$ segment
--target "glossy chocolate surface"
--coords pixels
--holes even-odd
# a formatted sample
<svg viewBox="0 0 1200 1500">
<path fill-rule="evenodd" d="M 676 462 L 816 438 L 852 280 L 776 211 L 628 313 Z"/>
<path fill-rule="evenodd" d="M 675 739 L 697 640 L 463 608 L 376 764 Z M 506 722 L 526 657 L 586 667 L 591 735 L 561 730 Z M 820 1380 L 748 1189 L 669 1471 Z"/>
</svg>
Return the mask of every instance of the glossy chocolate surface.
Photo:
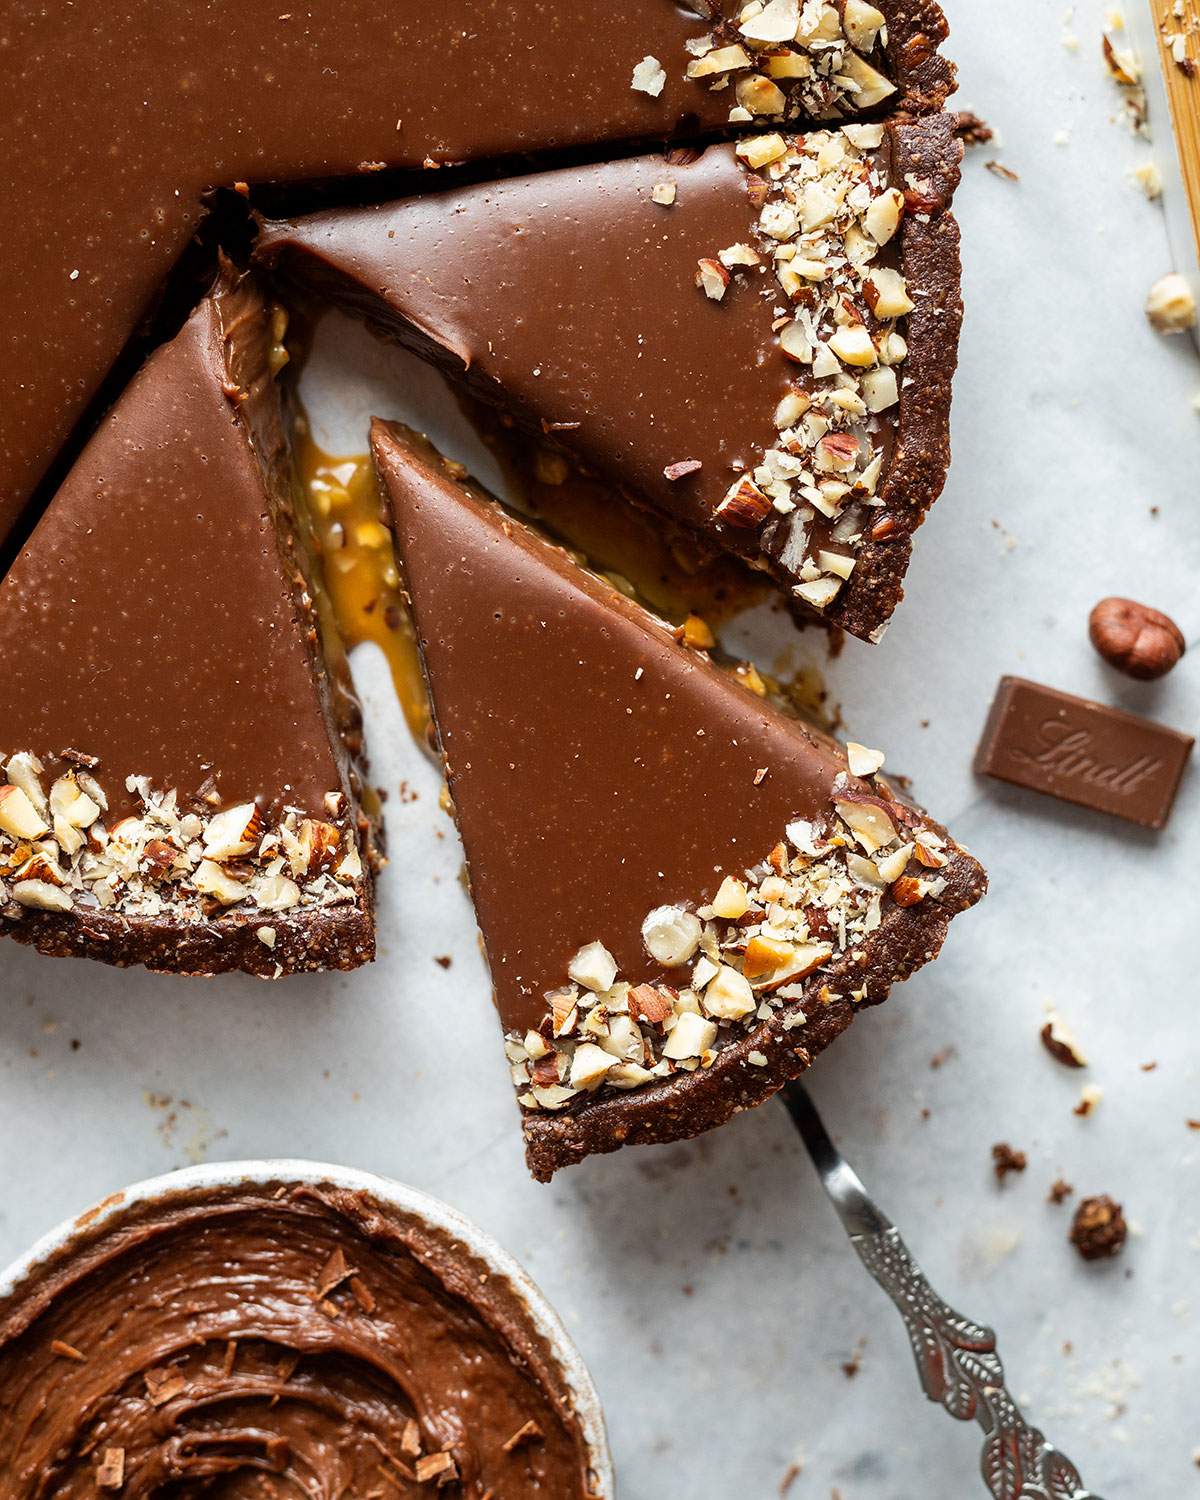
<svg viewBox="0 0 1200 1500">
<path fill-rule="evenodd" d="M 102 6 L 50 0 L 0 6 L 0 47 L 7 85 L 0 109 L 0 157 L 5 209 L 0 241 L 0 317 L 6 359 L 0 371 L 0 542 L 188 242 L 211 188 L 315 180 L 687 133 L 724 128 L 733 94 L 686 78 L 688 39 L 704 35 L 708 22 L 673 0 L 445 0 L 437 5 L 365 3 L 287 5 L 286 0 L 117 0 Z M 946 24 L 934 0 L 880 0 L 889 22 L 889 45 L 875 60 L 899 84 L 889 106 L 936 107 L 952 85 L 953 71 L 937 52 Z M 633 69 L 645 56 L 659 58 L 666 76 L 658 97 L 631 88 Z M 739 8 L 724 1 L 694 9 L 719 13 Z"/>
<path fill-rule="evenodd" d="M 795 583 L 799 565 L 775 560 L 788 534 L 779 517 L 761 531 L 728 525 L 713 515 L 733 481 L 778 443 L 775 408 L 803 370 L 782 355 L 772 324 L 786 299 L 766 267 L 732 279 L 721 301 L 710 300 L 695 284 L 698 260 L 752 239 L 758 212 L 751 191 L 761 185 L 725 143 L 684 162 L 653 156 L 558 170 L 389 204 L 321 213 L 265 228 L 258 254 L 269 265 L 360 312 L 384 333 L 466 380 L 478 394 L 514 409 L 529 426 L 550 433 L 591 469 L 673 520 Z M 919 310 L 905 323 L 909 351 L 899 404 L 881 418 L 880 446 L 888 458 L 879 490 L 890 526 L 886 542 L 865 541 L 854 576 L 828 617 L 859 635 L 876 632 L 899 600 L 910 535 L 941 488 L 948 459 L 947 417 L 959 319 L 957 229 L 942 212 L 957 180 L 959 151 L 945 116 L 889 130 L 876 156 L 883 178 L 904 187 L 911 172 L 931 184 L 933 216 L 902 225 L 894 255 L 902 261 Z M 666 182 L 676 189 L 670 207 L 652 201 L 654 186 Z M 702 466 L 681 478 L 668 478 L 669 467 L 689 459 Z"/>
<path fill-rule="evenodd" d="M 141 805 L 125 777 L 147 776 L 158 791 L 178 790 L 182 807 L 214 781 L 225 804 L 258 798 L 272 811 L 288 804 L 324 817 L 324 794 L 343 785 L 335 736 L 323 702 L 309 619 L 281 551 L 268 475 L 283 459 L 278 399 L 266 363 L 270 333 L 265 305 L 249 283 L 205 300 L 176 339 L 153 355 L 89 444 L 0 588 L 0 644 L 6 663 L 0 713 L 0 751 L 30 750 L 43 760 L 49 781 L 67 767 L 61 753 L 68 748 L 99 760 L 95 772 L 110 797 L 109 825 Z"/>
<path fill-rule="evenodd" d="M 264 1500 L 269 1497 L 429 1496 L 443 1476 L 455 1497 L 522 1496 L 583 1500 L 589 1491 L 584 1443 L 558 1366 L 514 1289 L 446 1233 L 357 1192 L 324 1186 L 246 1184 L 177 1194 L 119 1215 L 80 1246 L 38 1267 L 0 1308 L 0 1458 L 6 1500 L 72 1500 L 114 1494 L 149 1500 L 219 1494 L 223 1500 Z"/>
<path fill-rule="evenodd" d="M 475 492 L 462 487 L 386 424 L 375 424 L 374 451 L 394 513 L 398 549 L 429 679 L 434 710 L 502 1020 L 507 1030 L 538 1025 L 545 1011 L 545 992 L 561 986 L 575 951 L 598 938 L 612 951 L 623 978 L 635 983 L 661 973 L 642 945 L 641 923 L 658 904 L 702 900 L 729 874 L 764 859 L 793 818 L 823 816 L 845 759 L 837 746 L 774 710 L 698 653 L 678 644 L 667 627 Z"/>
</svg>

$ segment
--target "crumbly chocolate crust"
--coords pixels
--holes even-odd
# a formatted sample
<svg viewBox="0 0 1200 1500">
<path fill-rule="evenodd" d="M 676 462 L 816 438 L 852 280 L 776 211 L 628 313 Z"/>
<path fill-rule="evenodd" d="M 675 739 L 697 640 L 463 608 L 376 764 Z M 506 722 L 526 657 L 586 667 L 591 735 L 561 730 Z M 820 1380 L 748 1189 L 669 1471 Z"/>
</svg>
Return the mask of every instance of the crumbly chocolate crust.
<svg viewBox="0 0 1200 1500">
<path fill-rule="evenodd" d="M 354 969 L 375 959 L 373 892 L 368 882 L 357 904 L 279 913 L 236 911 L 199 922 L 182 923 L 164 918 L 128 917 L 117 912 L 57 913 L 0 907 L 0 933 L 52 957 L 90 957 L 117 967 L 141 966 L 154 972 L 206 977 L 239 970 L 268 980 L 302 972 Z M 265 928 L 272 934 L 269 946 L 261 934 Z"/>
<path fill-rule="evenodd" d="M 893 134 L 899 179 L 919 179 L 924 188 L 906 193 L 907 207 L 901 250 L 902 271 L 916 307 L 906 319 L 907 358 L 901 368 L 903 378 L 897 436 L 880 494 L 885 508 L 863 537 L 854 574 L 823 618 L 856 636 L 877 641 L 904 595 L 903 582 L 911 557 L 913 535 L 944 488 L 951 458 L 950 431 L 951 397 L 963 314 L 959 226 L 947 207 L 960 180 L 963 148 L 953 135 L 953 116 L 939 115 L 910 122 Z"/>
<path fill-rule="evenodd" d="M 721 1051 L 710 1067 L 623 1095 L 592 1099 L 586 1095 L 556 1115 L 526 1114 L 523 1118 L 528 1168 L 538 1181 L 549 1181 L 555 1172 L 594 1154 L 611 1153 L 626 1145 L 665 1143 L 694 1137 L 767 1100 L 801 1072 L 850 1025 L 858 1009 L 883 1002 L 894 983 L 907 977 L 938 954 L 952 918 L 979 900 L 987 884 L 982 868 L 968 855 L 959 852 L 939 874 L 947 882 L 940 894 L 910 908 L 890 906 L 881 925 L 865 946 L 866 964 L 858 965 L 848 953 L 807 982 L 805 999 L 794 1006 L 808 1017 L 803 1025 L 788 1030 L 789 1007 Z M 843 997 L 826 1005 L 818 996 L 824 986 L 836 991 L 844 987 L 866 987 L 869 997 L 859 1004 Z M 750 1054 L 759 1053 L 766 1063 L 751 1064 Z"/>
</svg>

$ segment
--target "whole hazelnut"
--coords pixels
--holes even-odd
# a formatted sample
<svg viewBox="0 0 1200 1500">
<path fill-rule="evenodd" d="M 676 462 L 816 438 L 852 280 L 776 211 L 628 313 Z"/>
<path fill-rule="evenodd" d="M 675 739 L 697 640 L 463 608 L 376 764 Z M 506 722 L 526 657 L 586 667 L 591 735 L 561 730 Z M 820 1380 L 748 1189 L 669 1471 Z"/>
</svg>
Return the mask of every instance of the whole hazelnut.
<svg viewBox="0 0 1200 1500">
<path fill-rule="evenodd" d="M 1150 680 L 1162 677 L 1174 667 L 1186 650 L 1186 642 L 1180 629 L 1170 617 L 1159 611 L 1126 598 L 1108 597 L 1096 604 L 1089 617 L 1089 637 L 1095 649 L 1113 667 L 1135 679 Z"/>
</svg>

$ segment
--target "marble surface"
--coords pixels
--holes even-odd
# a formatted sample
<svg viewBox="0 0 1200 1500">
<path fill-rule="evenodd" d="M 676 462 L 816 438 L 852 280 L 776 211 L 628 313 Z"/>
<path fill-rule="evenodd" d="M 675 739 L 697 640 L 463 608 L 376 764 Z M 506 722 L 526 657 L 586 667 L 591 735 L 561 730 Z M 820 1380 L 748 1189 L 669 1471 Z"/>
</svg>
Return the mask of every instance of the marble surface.
<svg viewBox="0 0 1200 1500">
<path fill-rule="evenodd" d="M 991 869 L 991 896 L 956 925 L 942 959 L 856 1025 L 813 1071 L 812 1087 L 838 1139 L 901 1228 L 936 1286 L 966 1313 L 997 1325 L 1014 1390 L 1101 1495 L 1197 1494 L 1200 1227 L 1200 1078 L 1197 1067 L 1196 865 L 1200 775 L 1188 776 L 1170 829 L 1156 836 L 972 778 L 970 757 L 997 676 L 1014 671 L 1195 728 L 1200 720 L 1200 652 L 1157 687 L 1129 684 L 1106 669 L 1086 644 L 1086 612 L 1101 594 L 1124 592 L 1172 612 L 1191 641 L 1200 633 L 1197 364 L 1189 342 L 1156 338 L 1140 312 L 1147 285 L 1171 266 L 1161 216 L 1128 181 L 1129 169 L 1170 142 L 1146 145 L 1113 122 L 1119 101 L 1100 64 L 1101 5 L 1012 0 L 1003 10 L 948 0 L 962 76 L 961 100 L 1000 129 L 1003 142 L 971 152 L 960 199 L 969 310 L 956 395 L 953 479 L 920 538 L 906 603 L 881 647 L 851 644 L 832 662 L 818 639 L 765 612 L 736 632 L 768 663 L 819 665 L 854 737 L 876 745 Z M 595 1160 L 542 1188 L 528 1180 L 451 824 L 437 809 L 437 775 L 405 736 L 378 657 L 358 657 L 378 782 L 387 788 L 392 865 L 380 885 L 380 962 L 368 972 L 267 986 L 247 979 L 178 981 L 41 958 L 9 945 L 0 965 L 0 1262 L 58 1220 L 124 1183 L 195 1159 L 303 1155 L 385 1172 L 446 1199 L 478 1220 L 527 1265 L 572 1328 L 605 1400 L 623 1500 L 801 1497 L 890 1500 L 980 1492 L 977 1434 L 922 1403 L 901 1326 L 846 1244 L 777 1103 L 694 1143 Z M 467 458 L 469 442 L 431 382 L 346 322 L 327 320 L 305 386 L 322 440 L 340 452 L 361 449 L 367 413 L 412 414 Z M 1121 1199 L 1136 1230 L 1121 1261 L 1086 1267 L 1065 1243 L 1070 1211 L 1045 1202 L 1057 1176 Z M 1059 1068 L 1037 1042 L 1046 1004 L 1061 1010 L 1092 1061 L 1086 1075 Z M 1002 1139 L 1028 1152 L 1028 1171 L 999 1188 L 991 1175 L 990 1145 Z M 1084 1078 L 1105 1090 L 1091 1119 L 1072 1113 Z M 984 169 L 992 157 L 1020 172 L 1015 184 Z"/>
</svg>

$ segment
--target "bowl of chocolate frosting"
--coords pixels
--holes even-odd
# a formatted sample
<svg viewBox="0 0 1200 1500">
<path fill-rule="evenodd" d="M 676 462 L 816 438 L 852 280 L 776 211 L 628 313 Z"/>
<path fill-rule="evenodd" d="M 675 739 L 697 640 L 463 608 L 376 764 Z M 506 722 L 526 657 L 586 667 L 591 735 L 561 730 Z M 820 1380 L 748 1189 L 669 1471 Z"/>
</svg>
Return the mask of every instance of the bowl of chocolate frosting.
<svg viewBox="0 0 1200 1500">
<path fill-rule="evenodd" d="M 482 1231 L 442 1202 L 373 1174 L 315 1163 L 282 1160 L 200 1166 L 136 1184 L 54 1230 L 0 1276 L 0 1464 L 6 1499 L 108 1497 L 147 1500 L 218 1494 L 225 1500 L 427 1500 L 435 1494 L 479 1500 L 612 1500 L 613 1481 L 602 1413 L 592 1381 L 558 1317 L 518 1264 Z"/>
</svg>

